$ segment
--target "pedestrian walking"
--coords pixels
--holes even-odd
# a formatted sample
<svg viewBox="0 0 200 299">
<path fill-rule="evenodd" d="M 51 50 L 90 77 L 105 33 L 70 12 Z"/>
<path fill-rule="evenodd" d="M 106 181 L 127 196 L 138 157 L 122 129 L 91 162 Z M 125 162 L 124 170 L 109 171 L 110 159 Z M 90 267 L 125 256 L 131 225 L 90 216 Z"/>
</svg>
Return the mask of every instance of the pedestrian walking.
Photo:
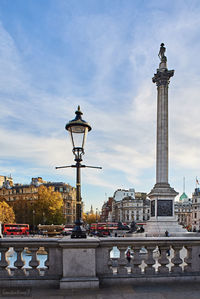
<svg viewBox="0 0 200 299">
<path fill-rule="evenodd" d="M 126 255 L 126 257 L 129 264 L 131 260 L 131 253 L 129 249 L 128 248 Z"/>
</svg>

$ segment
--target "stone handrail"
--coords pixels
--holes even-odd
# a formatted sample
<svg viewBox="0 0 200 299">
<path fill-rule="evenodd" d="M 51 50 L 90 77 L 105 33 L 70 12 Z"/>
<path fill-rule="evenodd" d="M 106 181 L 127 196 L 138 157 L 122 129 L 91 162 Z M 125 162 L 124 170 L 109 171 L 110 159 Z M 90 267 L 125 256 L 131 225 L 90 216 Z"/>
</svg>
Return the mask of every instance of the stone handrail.
<svg viewBox="0 0 200 299">
<path fill-rule="evenodd" d="M 157 238 L 149 237 L 125 238 L 121 237 L 98 238 L 77 239 L 70 239 L 69 237 L 53 238 L 33 238 L 29 237 L 19 238 L 9 238 L 1 239 L 0 244 L 0 251 L 1 255 L 0 266 L 0 287 L 12 286 L 47 287 L 74 288 L 84 288 L 99 287 L 99 283 L 105 284 L 147 281 L 178 279 L 200 279 L 200 237 L 161 237 Z M 15 253 L 16 259 L 13 265 L 9 265 L 9 256 L 11 248 Z M 41 266 L 38 257 L 40 253 L 45 254 L 46 260 L 43 266 Z M 29 258 L 28 266 L 25 266 L 24 255 L 24 251 L 28 252 Z M 131 254 L 131 258 L 129 262 L 126 257 L 126 252 L 129 247 Z"/>
<path fill-rule="evenodd" d="M 20 286 L 22 287 L 27 285 L 34 286 L 52 286 L 59 287 L 59 281 L 62 275 L 62 251 L 58 244 L 58 239 L 44 238 L 29 238 L 25 237 L 23 238 L 7 238 L 1 239 L 0 244 L 0 251 L 1 255 L 0 266 L 0 287 L 13 286 Z M 43 267 L 41 267 L 37 254 L 41 254 L 41 253 L 46 255 L 47 257 Z M 24 252 L 28 252 L 29 257 L 30 255 L 30 260 L 28 264 L 28 269 L 25 265 L 25 261 L 23 257 Z M 10 265 L 9 258 L 15 252 L 16 254 L 16 259 L 13 265 Z"/>
</svg>

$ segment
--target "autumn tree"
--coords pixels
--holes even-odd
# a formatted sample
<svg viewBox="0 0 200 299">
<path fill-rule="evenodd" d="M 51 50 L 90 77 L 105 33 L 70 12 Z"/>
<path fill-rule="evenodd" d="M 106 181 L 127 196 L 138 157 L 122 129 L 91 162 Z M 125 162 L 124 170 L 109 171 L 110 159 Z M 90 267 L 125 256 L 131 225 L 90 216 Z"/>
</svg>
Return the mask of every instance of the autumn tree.
<svg viewBox="0 0 200 299">
<path fill-rule="evenodd" d="M 35 217 L 36 224 L 63 224 L 64 222 L 63 209 L 64 204 L 63 199 L 60 193 L 58 192 L 52 191 L 51 187 L 40 186 L 38 190 L 38 199 L 36 200 L 34 205 Z"/>
<path fill-rule="evenodd" d="M 88 224 L 95 223 L 96 221 L 98 222 L 100 221 L 100 217 L 99 214 L 89 213 L 90 214 L 83 213 L 83 221 Z"/>
<path fill-rule="evenodd" d="M 25 223 L 32 224 L 33 220 L 33 204 L 32 202 L 25 199 L 19 199 L 13 203 L 13 208 L 15 215 L 16 223 Z"/>
<path fill-rule="evenodd" d="M 14 223 L 15 221 L 15 215 L 12 207 L 9 206 L 5 201 L 1 201 L 0 204 L 0 222 L 3 223 Z"/>
</svg>

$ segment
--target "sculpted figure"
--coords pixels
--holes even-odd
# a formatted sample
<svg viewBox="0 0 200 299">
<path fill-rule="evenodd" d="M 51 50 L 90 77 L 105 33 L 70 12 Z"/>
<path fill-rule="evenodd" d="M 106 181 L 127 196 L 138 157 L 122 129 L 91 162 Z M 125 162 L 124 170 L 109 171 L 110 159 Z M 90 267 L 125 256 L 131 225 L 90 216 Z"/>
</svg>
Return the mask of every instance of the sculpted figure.
<svg viewBox="0 0 200 299">
<path fill-rule="evenodd" d="M 162 62 L 166 62 L 167 60 L 166 56 L 164 55 L 166 50 L 165 46 L 164 48 L 164 43 L 161 43 L 160 48 L 159 54 L 158 55 L 161 61 Z"/>
</svg>

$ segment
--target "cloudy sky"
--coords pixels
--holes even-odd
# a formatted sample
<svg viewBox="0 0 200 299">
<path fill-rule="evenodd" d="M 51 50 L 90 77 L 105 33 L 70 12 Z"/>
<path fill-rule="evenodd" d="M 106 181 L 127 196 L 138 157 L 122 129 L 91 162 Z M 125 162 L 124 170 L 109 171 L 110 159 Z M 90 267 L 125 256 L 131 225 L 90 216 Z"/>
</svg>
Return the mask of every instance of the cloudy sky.
<svg viewBox="0 0 200 299">
<path fill-rule="evenodd" d="M 0 175 L 11 175 L 16 183 L 30 183 L 32 177 L 42 176 L 45 180 L 69 183 L 75 187 L 75 169 L 55 170 L 55 166 L 72 164 L 74 159 L 71 149 L 70 139 L 65 130 L 65 124 L 74 117 L 78 105 L 80 104 L 84 119 L 90 123 L 92 130 L 88 135 L 84 158 L 84 165 L 102 166 L 103 170 L 89 169 L 82 169 L 82 195 L 87 210 L 91 205 L 100 208 L 108 196 L 112 196 L 117 188 L 135 188 L 136 191 L 149 192 L 155 184 L 156 101 L 156 86 L 152 82 L 152 78 L 159 64 L 158 54 L 160 43 L 164 42 L 167 49 L 168 68 L 176 70 L 169 87 L 169 141 L 170 147 L 169 158 L 169 182 L 179 193 L 183 193 L 183 177 L 186 178 L 186 192 L 190 197 L 194 190 L 196 175 L 200 180 L 200 2 L 191 0 L 144 1 L 140 0 L 31 0 L 0 0 L 0 147 Z"/>
</svg>

